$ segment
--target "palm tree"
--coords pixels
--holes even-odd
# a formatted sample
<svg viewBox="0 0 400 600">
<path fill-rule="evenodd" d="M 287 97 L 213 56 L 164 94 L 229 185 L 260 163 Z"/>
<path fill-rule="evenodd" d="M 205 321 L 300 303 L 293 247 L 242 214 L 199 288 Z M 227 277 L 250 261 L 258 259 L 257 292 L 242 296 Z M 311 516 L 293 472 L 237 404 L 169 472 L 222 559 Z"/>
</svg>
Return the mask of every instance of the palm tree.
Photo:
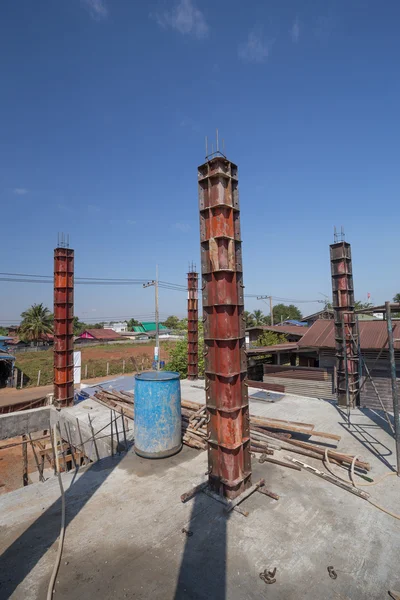
<svg viewBox="0 0 400 600">
<path fill-rule="evenodd" d="M 262 311 L 258 309 L 254 311 L 253 312 L 251 316 L 253 317 L 255 325 L 256 326 L 264 324 L 264 315 Z"/>
<path fill-rule="evenodd" d="M 36 345 L 43 335 L 53 333 L 53 315 L 47 307 L 46 307 L 42 303 L 38 304 L 34 304 L 27 310 L 21 314 L 22 320 L 19 330 L 21 337 L 27 340 L 36 342 Z"/>
<path fill-rule="evenodd" d="M 245 320 L 245 324 L 246 328 L 249 328 L 254 326 L 254 319 L 251 313 L 250 312 L 245 310 L 243 313 L 244 318 Z"/>
</svg>

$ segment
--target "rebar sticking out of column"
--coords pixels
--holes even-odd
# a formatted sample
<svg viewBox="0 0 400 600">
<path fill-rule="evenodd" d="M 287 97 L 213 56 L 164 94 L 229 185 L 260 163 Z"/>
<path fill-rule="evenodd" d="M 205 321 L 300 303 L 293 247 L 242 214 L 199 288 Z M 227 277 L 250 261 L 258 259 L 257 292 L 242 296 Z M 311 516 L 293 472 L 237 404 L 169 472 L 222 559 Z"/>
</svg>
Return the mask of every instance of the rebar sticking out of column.
<svg viewBox="0 0 400 600">
<path fill-rule="evenodd" d="M 352 408 L 359 404 L 359 362 L 358 331 L 354 309 L 355 305 L 352 269 L 351 247 L 349 243 L 344 241 L 340 241 L 330 245 L 333 304 L 337 371 L 337 397 L 339 405 Z"/>
<path fill-rule="evenodd" d="M 235 498 L 251 485 L 251 467 L 248 396 L 245 380 L 246 374 L 244 302 L 241 248 L 237 166 L 222 156 L 215 156 L 198 168 L 202 280 L 202 292 L 204 335 L 206 400 L 208 423 L 208 443 L 209 485 L 213 491 L 228 498 Z"/>
<path fill-rule="evenodd" d="M 74 297 L 74 250 L 64 246 L 57 247 L 54 251 L 54 401 L 58 406 L 63 407 L 73 405 L 74 395 L 73 343 Z"/>
<path fill-rule="evenodd" d="M 188 379 L 193 381 L 198 379 L 198 274 L 192 264 L 192 265 L 188 274 Z"/>
</svg>

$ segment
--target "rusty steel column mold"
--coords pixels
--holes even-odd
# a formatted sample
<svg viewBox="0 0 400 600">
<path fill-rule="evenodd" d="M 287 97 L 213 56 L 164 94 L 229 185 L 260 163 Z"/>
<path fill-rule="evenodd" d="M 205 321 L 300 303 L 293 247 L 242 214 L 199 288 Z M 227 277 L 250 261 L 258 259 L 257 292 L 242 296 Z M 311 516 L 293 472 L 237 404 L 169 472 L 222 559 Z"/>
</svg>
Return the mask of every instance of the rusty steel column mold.
<svg viewBox="0 0 400 600">
<path fill-rule="evenodd" d="M 333 301 L 335 336 L 337 375 L 337 396 L 339 405 L 353 407 L 359 404 L 358 335 L 356 319 L 354 311 L 355 302 L 352 270 L 351 245 L 344 240 L 330 245 L 330 251 Z"/>
<path fill-rule="evenodd" d="M 248 394 L 245 382 L 246 372 L 244 305 L 237 166 L 222 156 L 215 156 L 198 168 L 202 280 L 206 398 L 208 422 L 208 447 L 209 485 L 212 490 L 228 498 L 235 498 L 251 485 L 251 467 Z"/>
<path fill-rule="evenodd" d="M 192 269 L 188 274 L 188 379 L 193 381 L 198 379 L 198 273 Z"/>
<path fill-rule="evenodd" d="M 73 405 L 74 397 L 73 338 L 73 329 L 74 309 L 73 305 L 74 295 L 74 250 L 64 247 L 57 247 L 54 251 L 54 401 L 61 407 Z"/>
</svg>

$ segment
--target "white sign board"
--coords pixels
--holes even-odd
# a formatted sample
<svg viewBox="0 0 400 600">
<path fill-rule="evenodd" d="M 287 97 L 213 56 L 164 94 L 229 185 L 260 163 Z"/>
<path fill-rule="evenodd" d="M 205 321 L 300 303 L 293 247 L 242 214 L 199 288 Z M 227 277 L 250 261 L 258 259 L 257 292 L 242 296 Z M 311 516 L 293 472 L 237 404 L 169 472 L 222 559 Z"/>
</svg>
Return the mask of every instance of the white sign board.
<svg viewBox="0 0 400 600">
<path fill-rule="evenodd" d="M 82 383 L 81 382 L 81 351 L 74 351 L 74 384 Z"/>
</svg>

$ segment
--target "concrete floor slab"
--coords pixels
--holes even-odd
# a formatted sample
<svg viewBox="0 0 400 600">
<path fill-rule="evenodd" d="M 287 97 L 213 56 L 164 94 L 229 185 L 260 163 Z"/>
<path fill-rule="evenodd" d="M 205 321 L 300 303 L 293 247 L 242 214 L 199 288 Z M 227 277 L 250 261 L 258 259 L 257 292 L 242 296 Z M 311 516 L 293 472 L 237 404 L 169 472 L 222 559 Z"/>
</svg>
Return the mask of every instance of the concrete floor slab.
<svg viewBox="0 0 400 600">
<path fill-rule="evenodd" d="M 137 457 L 133 452 L 101 460 L 77 474 L 63 474 L 67 495 L 67 527 L 64 551 L 57 580 L 54 599 L 125 598 L 161 600 L 249 600 L 262 598 L 292 600 L 312 599 L 373 600 L 387 598 L 387 589 L 400 589 L 398 562 L 400 547 L 400 522 L 361 499 L 304 471 L 298 472 L 253 460 L 253 481 L 264 476 L 268 488 L 279 494 L 280 500 L 276 501 L 257 493 L 246 500 L 244 506 L 250 513 L 247 519 L 238 513 L 225 514 L 222 506 L 203 494 L 182 505 L 179 495 L 206 478 L 207 454 L 184 447 L 181 453 L 165 460 L 151 461 Z M 61 506 L 57 479 L 6 494 L 0 500 L 0 549 L 3 553 L 0 563 L 0 597 L 29 600 L 44 597 L 56 555 Z M 385 473 L 393 462 L 394 442 L 376 415 L 353 410 L 350 432 L 342 416 L 332 404 L 318 400 L 287 397 L 274 404 L 251 401 L 251 413 L 315 423 L 316 428 L 342 434 L 340 449 L 360 454 L 371 463 L 373 478 Z M 392 475 L 376 486 L 365 488 L 374 500 L 399 513 L 399 479 Z M 267 586 L 259 577 L 260 571 L 277 567 L 276 583 Z M 330 564 L 336 568 L 337 580 L 330 579 L 327 568 Z M 181 531 L 184 527 L 194 532 L 189 538 Z M 305 458 L 308 463 L 321 468 L 321 463 Z M 277 453 L 281 459 L 288 453 Z M 345 472 L 335 467 L 344 478 Z"/>
</svg>

